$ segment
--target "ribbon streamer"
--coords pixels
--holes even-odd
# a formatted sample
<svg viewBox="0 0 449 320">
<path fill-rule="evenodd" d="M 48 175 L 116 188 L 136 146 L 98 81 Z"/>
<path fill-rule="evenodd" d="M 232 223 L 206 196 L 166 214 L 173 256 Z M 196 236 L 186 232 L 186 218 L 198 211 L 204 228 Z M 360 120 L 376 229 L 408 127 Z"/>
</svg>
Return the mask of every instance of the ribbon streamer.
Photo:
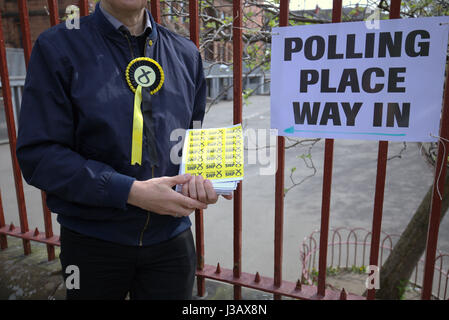
<svg viewBox="0 0 449 320">
<path fill-rule="evenodd" d="M 137 164 L 141 165 L 142 159 L 142 151 L 143 129 L 143 116 L 141 111 L 142 93 L 142 87 L 139 85 L 136 90 L 135 95 L 134 103 L 133 122 L 132 142 L 132 146 L 131 165 Z"/>
<path fill-rule="evenodd" d="M 149 155 L 152 167 L 158 166 L 158 161 L 154 128 L 152 117 L 151 96 L 161 89 L 164 81 L 164 73 L 161 66 L 153 59 L 145 57 L 140 57 L 131 61 L 127 67 L 125 74 L 126 80 L 130 88 L 135 94 L 134 100 L 133 125 L 131 159 L 131 165 L 137 164 L 142 165 L 142 150 L 143 132 L 145 126 L 145 134 L 147 139 Z"/>
</svg>

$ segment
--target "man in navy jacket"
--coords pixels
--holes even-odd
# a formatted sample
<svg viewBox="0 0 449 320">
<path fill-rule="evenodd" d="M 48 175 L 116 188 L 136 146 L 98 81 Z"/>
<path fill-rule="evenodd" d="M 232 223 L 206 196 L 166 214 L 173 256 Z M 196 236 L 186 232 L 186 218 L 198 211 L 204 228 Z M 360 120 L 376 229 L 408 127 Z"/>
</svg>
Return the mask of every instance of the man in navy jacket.
<svg viewBox="0 0 449 320">
<path fill-rule="evenodd" d="M 80 274 L 80 288 L 67 289 L 67 299 L 123 299 L 129 292 L 131 299 L 191 299 L 195 268 L 195 252 L 189 216 L 195 209 L 204 209 L 218 198 L 209 180 L 178 174 L 179 166 L 170 161 L 170 150 L 179 141 L 170 141 L 170 134 L 175 129 L 192 127 L 193 121 L 202 121 L 204 116 L 206 88 L 200 53 L 192 42 L 155 23 L 145 6 L 146 0 L 102 0 L 91 15 L 80 19 L 80 29 L 67 29 L 64 23 L 48 29 L 39 36 L 32 51 L 24 89 L 20 115 L 17 148 L 17 155 L 25 180 L 30 184 L 47 192 L 47 204 L 51 211 L 57 213 L 61 229 L 61 263 L 64 271 L 68 265 L 78 266 Z M 141 164 L 131 164 L 134 95 L 125 76 L 127 65 L 136 57 L 148 57 L 159 63 L 166 77 L 159 91 L 151 95 L 143 87 L 142 95 L 150 98 L 150 116 L 146 115 L 152 135 L 144 131 Z M 183 193 L 177 193 L 172 188 L 178 184 L 184 185 Z"/>
</svg>

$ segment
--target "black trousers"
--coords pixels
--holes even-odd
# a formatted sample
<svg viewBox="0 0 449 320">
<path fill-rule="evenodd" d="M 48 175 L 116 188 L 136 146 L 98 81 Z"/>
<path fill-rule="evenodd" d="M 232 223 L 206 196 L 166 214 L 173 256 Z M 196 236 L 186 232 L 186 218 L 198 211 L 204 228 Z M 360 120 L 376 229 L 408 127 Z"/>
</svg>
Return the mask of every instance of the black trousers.
<svg viewBox="0 0 449 320">
<path fill-rule="evenodd" d="M 167 299 L 186 300 L 191 299 L 196 267 L 196 258 L 193 237 L 190 228 L 174 238 L 155 245 L 140 247 L 126 246 L 89 237 L 62 227 L 60 236 L 61 248 L 60 258 L 63 274 L 67 289 L 67 300 L 80 299 L 84 300 L 91 299 L 124 299 L 129 292 L 130 299 L 140 300 Z M 72 285 L 77 282 L 73 279 L 76 275 L 72 266 L 76 266 L 79 273 L 79 289 Z"/>
</svg>

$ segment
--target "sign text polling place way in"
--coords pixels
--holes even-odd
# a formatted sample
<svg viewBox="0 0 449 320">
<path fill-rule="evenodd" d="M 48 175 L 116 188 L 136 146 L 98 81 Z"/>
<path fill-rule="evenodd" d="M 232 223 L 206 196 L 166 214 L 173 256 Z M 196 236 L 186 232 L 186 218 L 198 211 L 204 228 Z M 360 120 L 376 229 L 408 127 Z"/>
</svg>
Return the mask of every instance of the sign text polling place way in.
<svg viewBox="0 0 449 320">
<path fill-rule="evenodd" d="M 444 77 L 449 31 L 449 17 L 433 17 L 429 18 L 401 19 L 380 21 L 378 29 L 370 29 L 365 22 L 355 22 L 273 28 L 271 72 L 271 128 L 277 129 L 280 135 L 307 137 L 402 141 L 436 141 L 438 134 L 443 95 Z"/>
</svg>

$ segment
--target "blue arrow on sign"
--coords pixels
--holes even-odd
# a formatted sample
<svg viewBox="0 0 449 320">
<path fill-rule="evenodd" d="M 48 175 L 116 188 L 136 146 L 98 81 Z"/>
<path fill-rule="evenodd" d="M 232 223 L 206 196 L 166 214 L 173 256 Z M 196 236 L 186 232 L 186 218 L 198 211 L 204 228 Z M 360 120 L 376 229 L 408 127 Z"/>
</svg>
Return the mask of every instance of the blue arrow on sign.
<svg viewBox="0 0 449 320">
<path fill-rule="evenodd" d="M 360 135 L 369 135 L 390 136 L 406 136 L 406 134 L 401 133 L 397 134 L 387 133 L 365 132 L 351 132 L 331 131 L 327 131 L 321 130 L 323 131 L 315 130 L 300 130 L 294 129 L 294 125 L 284 130 L 284 133 L 291 134 L 295 132 L 317 133 L 336 134 Z"/>
</svg>

